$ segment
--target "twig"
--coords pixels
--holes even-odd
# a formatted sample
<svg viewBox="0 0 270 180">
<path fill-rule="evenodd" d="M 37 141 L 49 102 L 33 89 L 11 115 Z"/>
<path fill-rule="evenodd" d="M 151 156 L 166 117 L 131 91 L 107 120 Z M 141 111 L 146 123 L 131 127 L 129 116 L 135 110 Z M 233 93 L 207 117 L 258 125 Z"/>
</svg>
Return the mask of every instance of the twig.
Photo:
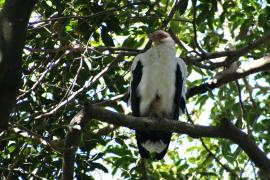
<svg viewBox="0 0 270 180">
<path fill-rule="evenodd" d="M 223 51 L 219 52 L 207 53 L 202 57 L 192 58 L 186 57 L 188 58 L 184 58 L 186 61 L 187 63 L 189 60 L 196 61 L 202 61 L 206 60 L 213 59 L 226 56 L 233 57 L 239 57 L 245 54 L 251 50 L 263 44 L 267 44 L 270 43 L 270 31 L 263 36 L 257 39 L 245 46 L 241 48 L 235 50 L 229 51 Z"/>
<path fill-rule="evenodd" d="M 62 56 L 60 57 L 55 61 L 51 62 L 48 66 L 46 70 L 42 73 L 40 77 L 31 88 L 24 93 L 20 95 L 16 98 L 17 102 L 19 99 L 22 99 L 28 95 L 32 92 L 36 90 L 41 83 L 45 78 L 48 73 L 56 66 L 58 65 L 61 60 L 66 54 L 62 54 L 64 55 L 60 55 Z"/>
<path fill-rule="evenodd" d="M 240 174 L 239 178 L 240 176 L 240 179 L 243 179 L 242 176 L 244 172 L 246 167 L 250 161 L 251 160 L 247 160 L 247 161 L 244 165 L 244 166 L 241 171 Z"/>
<path fill-rule="evenodd" d="M 249 135 L 253 135 L 251 133 L 250 127 L 249 129 L 249 124 L 247 122 L 247 116 L 245 108 L 243 103 L 241 91 L 241 88 L 238 80 L 235 80 L 235 83 L 237 88 L 239 100 L 240 107 L 241 111 L 241 116 L 242 116 L 241 120 L 243 124 L 244 122 L 244 124 L 246 127 Z M 240 125 L 242 126 L 242 124 Z"/>
<path fill-rule="evenodd" d="M 144 180 L 148 180 L 149 178 L 148 179 L 147 169 L 147 165 L 146 167 L 147 163 L 144 158 L 140 158 L 141 162 L 141 167 L 142 175 L 141 179 Z"/>
<path fill-rule="evenodd" d="M 106 106 L 110 105 L 116 101 L 121 100 L 119 99 L 127 98 L 129 94 L 127 91 L 126 93 L 120 94 L 111 98 L 107 100 L 100 100 L 97 102 L 93 102 L 93 104 L 100 106 Z"/>
<path fill-rule="evenodd" d="M 37 175 L 32 172 L 26 171 L 21 168 L 14 168 L 13 171 L 17 171 L 19 173 L 24 173 L 26 175 L 30 175 L 36 179 L 45 180 L 46 180 L 48 179 Z M 4 168 L 0 167 L 0 170 L 9 170 L 9 168 Z M 8 179 L 7 177 L 6 180 Z"/>
<path fill-rule="evenodd" d="M 258 88 L 264 91 L 263 93 L 267 93 L 269 91 L 270 93 L 270 87 L 266 86 L 262 86 L 257 83 L 254 85 L 254 88 Z"/>
<path fill-rule="evenodd" d="M 256 171 L 256 168 L 254 167 L 254 163 L 251 163 L 252 169 L 253 169 L 254 179 L 257 180 L 258 179 Z M 268 180 L 270 178 L 268 175 Z"/>
<path fill-rule="evenodd" d="M 232 174 L 236 177 L 237 176 L 233 170 L 227 166 L 222 163 L 221 162 L 215 155 L 206 145 L 202 137 L 199 138 L 202 144 L 205 149 L 209 154 L 210 155 L 214 158 L 219 165 L 228 172 Z M 190 123 L 194 126 L 195 126 L 194 122 L 192 120 L 188 111 L 187 107 L 185 107 L 186 113 L 187 118 Z"/>
<path fill-rule="evenodd" d="M 45 20 L 41 20 L 33 22 L 30 22 L 29 25 L 32 25 L 40 23 L 44 23 L 56 21 L 70 19 L 79 19 L 94 18 L 102 15 L 103 17 L 106 14 L 110 14 L 115 12 L 118 11 L 122 10 L 131 6 L 143 4 L 148 5 L 150 4 L 146 2 L 138 2 L 136 3 L 129 4 L 121 7 L 111 9 L 104 11 L 97 12 L 97 13 L 86 16 L 75 16 L 59 17 L 53 18 Z"/>
<path fill-rule="evenodd" d="M 69 96 L 70 92 L 72 92 L 78 77 L 80 72 L 81 72 L 82 67 L 83 63 L 83 56 L 80 60 L 80 63 L 75 76 L 73 79 L 71 84 L 68 88 L 65 94 L 61 100 L 60 103 L 63 102 L 64 99 L 68 96 Z"/>
<path fill-rule="evenodd" d="M 64 107 L 69 103 L 70 103 L 75 100 L 75 98 L 84 92 L 85 92 L 93 87 L 94 84 L 98 82 L 99 78 L 100 78 L 106 74 L 123 56 L 123 54 L 120 54 L 113 60 L 114 61 L 109 64 L 101 71 L 91 80 L 87 81 L 84 86 L 75 92 L 64 101 L 60 103 L 52 108 L 47 112 L 43 114 L 36 116 L 35 119 L 38 119 L 46 117 L 52 115 Z"/>
<path fill-rule="evenodd" d="M 160 17 L 156 15 L 145 15 L 141 16 L 131 16 L 127 18 L 134 20 L 143 19 L 143 20 L 150 19 L 155 19 L 162 20 L 166 19 L 164 17 Z M 179 17 L 177 18 L 173 18 L 169 21 L 175 21 L 179 22 L 192 23 L 192 20 L 189 19 L 184 17 Z"/>
<path fill-rule="evenodd" d="M 199 52 L 195 51 L 198 55 L 201 55 L 199 56 L 206 54 L 204 50 L 203 50 L 199 44 L 197 35 L 196 20 L 197 7 L 196 6 L 197 0 L 192 0 L 193 8 L 193 21 L 192 23 L 193 27 L 194 41 L 196 46 L 199 50 L 201 53 L 197 53 Z"/>
<path fill-rule="evenodd" d="M 6 180 L 12 180 L 12 175 L 16 166 L 19 164 L 20 159 L 19 159 L 17 155 L 17 160 L 16 158 L 15 162 L 13 162 L 12 166 L 11 164 L 9 165 L 8 166 L 9 173 L 8 174 Z M 21 154 L 21 150 L 20 153 L 18 154 Z"/>
<path fill-rule="evenodd" d="M 139 53 L 143 52 L 143 50 L 133 48 L 123 47 L 87 47 L 83 47 L 80 45 L 74 47 L 71 45 L 67 45 L 59 48 L 53 49 L 40 49 L 25 47 L 25 49 L 31 52 L 39 52 L 54 53 L 58 53 L 62 51 L 66 51 L 68 50 L 72 52 L 74 51 L 77 52 L 81 52 L 89 50 L 93 51 L 99 54 L 104 54 L 101 52 L 105 51 L 108 51 L 112 53 L 110 54 L 114 54 L 125 53 L 125 55 L 135 56 L 136 55 Z"/>
<path fill-rule="evenodd" d="M 97 136 L 105 136 L 119 128 L 119 126 L 115 126 L 109 125 L 103 128 L 98 130 L 95 134 Z"/>
<path fill-rule="evenodd" d="M 166 28 L 169 23 L 173 17 L 175 13 L 181 4 L 180 5 L 180 1 L 176 1 L 174 5 L 168 15 L 164 20 L 162 23 L 162 24 L 159 29 L 163 29 Z M 152 42 L 153 41 L 149 40 L 146 45 L 144 49 L 143 48 L 143 52 L 147 51 L 151 46 Z"/>
<path fill-rule="evenodd" d="M 21 148 L 20 149 L 20 150 L 17 154 L 17 155 L 13 161 L 13 164 L 8 166 L 9 171 L 8 175 L 6 179 L 8 180 L 12 180 L 12 176 L 13 172 L 15 169 L 15 168 L 19 163 L 22 159 L 21 157 L 24 150 L 25 150 L 26 144 L 27 143 L 23 144 Z"/>
<path fill-rule="evenodd" d="M 135 49 L 136 48 L 123 47 L 94 47 L 94 49 L 96 49 L 100 51 L 112 51 L 110 52 L 118 51 L 122 51 L 135 52 L 139 53 L 143 50 Z"/>
<path fill-rule="evenodd" d="M 245 119 L 246 115 L 245 114 L 245 109 L 243 103 L 241 92 L 241 88 L 239 83 L 237 79 L 235 82 L 236 84 L 238 93 L 240 106 L 241 108 L 243 118 Z"/>
<path fill-rule="evenodd" d="M 128 169 L 125 169 L 117 164 L 116 163 L 115 161 L 112 161 L 108 159 L 106 159 L 103 157 L 101 157 L 101 159 L 111 164 L 120 169 L 122 169 L 120 170 L 126 172 L 129 176 L 130 179 L 131 177 L 130 172 L 130 168 L 129 170 L 127 167 L 124 167 Z"/>
<path fill-rule="evenodd" d="M 186 47 L 179 39 L 172 30 L 170 27 L 168 30 L 168 32 L 171 36 L 172 38 L 178 46 L 182 48 L 187 52 L 189 52 L 189 51 Z"/>
<path fill-rule="evenodd" d="M 167 12 L 168 7 L 170 0 L 167 0 L 165 8 L 165 12 Z"/>
<path fill-rule="evenodd" d="M 255 127 L 254 126 L 257 122 L 257 121 L 261 114 L 261 112 L 254 99 L 253 98 L 252 94 L 252 90 L 249 84 L 247 79 L 245 78 L 243 78 L 244 83 L 249 95 L 250 100 L 254 109 L 256 113 L 256 116 L 254 121 L 251 126 L 251 127 Z"/>
<path fill-rule="evenodd" d="M 220 166 L 228 172 L 230 173 L 235 177 L 237 177 L 236 173 L 230 168 L 226 165 L 222 163 L 221 162 L 215 155 L 206 145 L 202 138 L 200 138 L 200 140 L 203 146 L 206 150 L 216 161 Z"/>
<path fill-rule="evenodd" d="M 64 150 L 64 148 L 57 146 L 55 142 L 46 140 L 44 137 L 38 134 L 23 126 L 19 124 L 15 124 L 16 127 L 17 125 L 17 128 L 21 130 L 20 131 L 24 130 L 23 131 L 27 132 L 28 135 L 25 135 L 21 133 L 18 134 L 21 135 L 21 136 L 26 138 L 33 137 L 33 140 L 43 145 L 48 148 L 50 148 L 58 152 L 62 153 Z M 16 130 L 13 128 L 11 128 L 12 131 L 16 133 L 18 133 L 18 130 Z"/>
<path fill-rule="evenodd" d="M 170 21 L 173 17 L 175 13 L 179 8 L 181 4 L 181 2 L 180 4 L 181 0 L 177 1 L 176 1 L 174 5 L 168 15 L 162 23 L 161 27 L 159 28 L 162 29 L 166 27 L 168 26 L 166 25 L 168 25 Z"/>
</svg>

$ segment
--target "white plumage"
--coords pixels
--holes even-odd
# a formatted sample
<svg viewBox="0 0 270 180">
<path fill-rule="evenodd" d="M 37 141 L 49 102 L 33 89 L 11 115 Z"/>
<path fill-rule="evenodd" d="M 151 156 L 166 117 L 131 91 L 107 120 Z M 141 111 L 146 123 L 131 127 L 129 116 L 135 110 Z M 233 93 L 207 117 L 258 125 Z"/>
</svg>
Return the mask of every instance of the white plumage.
<svg viewBox="0 0 270 180">
<path fill-rule="evenodd" d="M 158 31 L 154 33 L 153 38 L 155 45 L 146 52 L 136 56 L 131 68 L 132 74 L 130 93 L 130 99 L 129 99 L 134 116 L 150 116 L 160 118 L 164 118 L 173 119 L 178 118 L 180 102 L 180 98 L 184 101 L 186 92 L 185 83 L 187 73 L 186 66 L 182 59 L 176 57 L 176 53 L 175 44 L 169 34 L 163 31 Z M 141 155 L 147 157 L 145 154 L 155 152 L 159 154 L 162 153 L 162 157 L 165 155 L 171 135 L 160 131 L 142 132 L 136 131 L 136 137 Z M 164 133 L 165 138 L 161 137 Z M 179 103 L 175 102 L 176 98 Z M 158 156 L 157 159 L 161 159 Z"/>
</svg>

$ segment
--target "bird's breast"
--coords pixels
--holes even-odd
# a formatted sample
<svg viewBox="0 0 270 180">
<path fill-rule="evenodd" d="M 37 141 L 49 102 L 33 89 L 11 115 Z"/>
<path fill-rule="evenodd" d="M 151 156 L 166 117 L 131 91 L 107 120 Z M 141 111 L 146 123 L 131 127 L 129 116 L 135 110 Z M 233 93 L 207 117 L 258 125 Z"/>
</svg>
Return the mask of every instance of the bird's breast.
<svg viewBox="0 0 270 180">
<path fill-rule="evenodd" d="M 140 111 L 142 115 L 146 116 L 147 115 L 154 115 L 164 117 L 164 115 L 169 116 L 172 112 L 174 100 L 175 88 L 175 78 L 176 62 L 168 56 L 161 55 L 159 58 L 157 53 L 155 56 L 151 56 L 148 62 L 144 62 L 142 77 L 141 81 L 139 85 L 139 93 L 141 97 L 140 107 Z"/>
</svg>

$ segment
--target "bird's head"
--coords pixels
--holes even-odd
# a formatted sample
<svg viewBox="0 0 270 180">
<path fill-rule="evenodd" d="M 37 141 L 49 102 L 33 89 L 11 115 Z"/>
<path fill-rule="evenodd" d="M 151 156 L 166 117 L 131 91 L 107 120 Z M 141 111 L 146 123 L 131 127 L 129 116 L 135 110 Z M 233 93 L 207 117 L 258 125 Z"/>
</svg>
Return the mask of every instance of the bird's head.
<svg viewBox="0 0 270 180">
<path fill-rule="evenodd" d="M 162 30 L 158 30 L 153 33 L 149 35 L 149 38 L 153 41 L 155 45 L 158 45 L 164 43 L 174 44 L 174 41 L 169 34 L 169 33 L 166 32 Z"/>
</svg>

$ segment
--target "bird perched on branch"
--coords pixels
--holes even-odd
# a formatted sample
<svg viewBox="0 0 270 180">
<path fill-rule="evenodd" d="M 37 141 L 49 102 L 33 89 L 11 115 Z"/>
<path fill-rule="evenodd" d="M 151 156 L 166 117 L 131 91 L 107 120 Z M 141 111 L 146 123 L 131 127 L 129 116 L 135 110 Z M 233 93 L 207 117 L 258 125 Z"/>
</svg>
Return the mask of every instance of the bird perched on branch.
<svg viewBox="0 0 270 180">
<path fill-rule="evenodd" d="M 178 120 L 179 114 L 184 113 L 185 107 L 185 97 L 186 89 L 185 84 L 187 73 L 186 65 L 183 60 L 177 57 L 176 56 L 175 42 L 167 32 L 159 30 L 150 35 L 150 39 L 154 42 L 154 46 L 144 53 L 139 54 L 136 56 L 131 68 L 132 74 L 130 88 L 130 95 L 129 102 L 131 106 L 133 116 L 140 117 L 148 117 L 161 120 L 165 118 L 168 119 Z M 171 139 L 172 133 L 152 130 L 146 131 L 142 131 L 136 130 L 136 138 L 139 151 L 142 158 L 148 158 L 160 160 L 164 157 L 168 148 Z"/>
</svg>

